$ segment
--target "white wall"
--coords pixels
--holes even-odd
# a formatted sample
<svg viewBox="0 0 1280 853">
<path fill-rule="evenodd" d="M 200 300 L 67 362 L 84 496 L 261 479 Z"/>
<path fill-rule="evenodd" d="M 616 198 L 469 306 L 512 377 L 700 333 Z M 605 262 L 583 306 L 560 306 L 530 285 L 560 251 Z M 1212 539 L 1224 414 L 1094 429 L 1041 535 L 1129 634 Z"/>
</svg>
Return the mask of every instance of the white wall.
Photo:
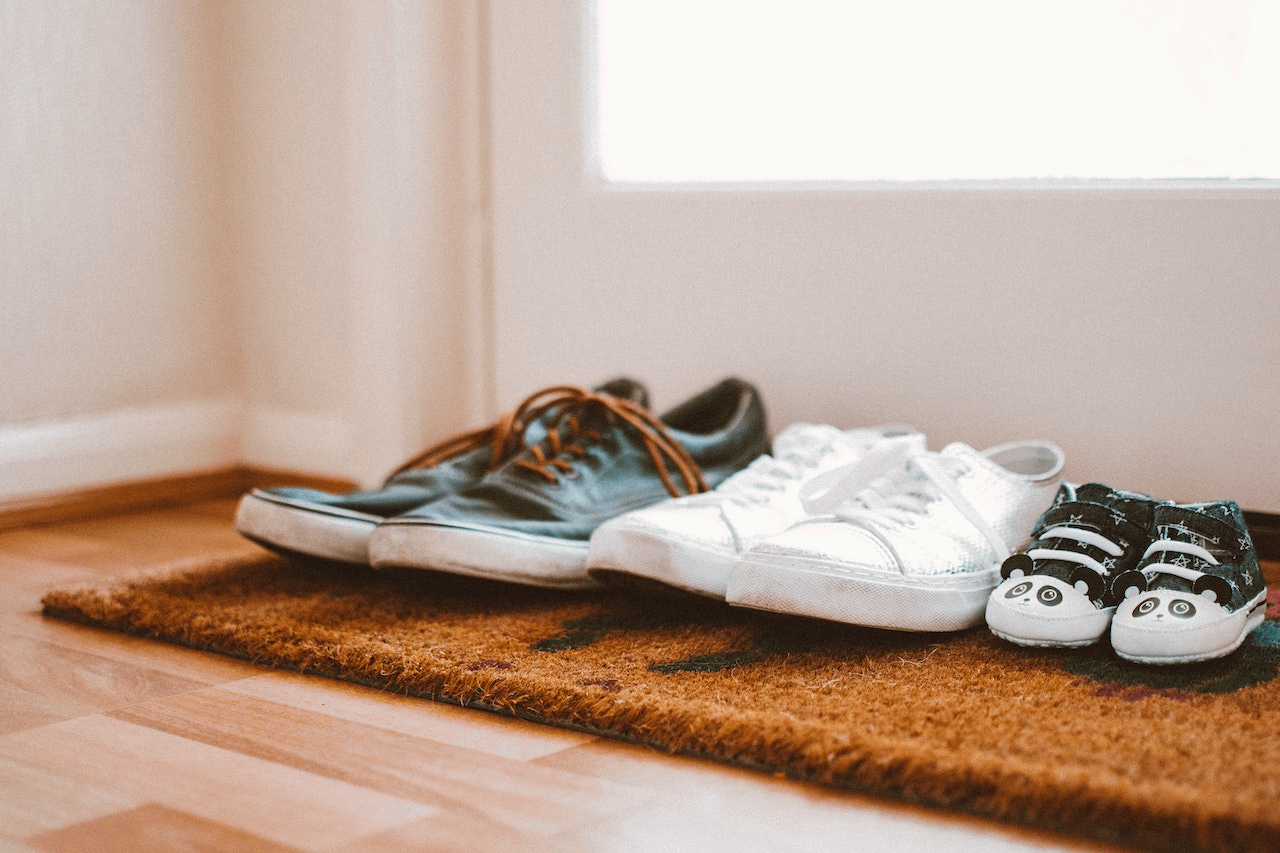
<svg viewBox="0 0 1280 853">
<path fill-rule="evenodd" d="M 404 456 L 481 416 L 485 379 L 472 376 L 481 307 L 474 275 L 475 175 L 476 9 L 456 2 L 328 0 L 215 0 L 48 3 L 37 0 L 0 0 L 0 294 L 0 499 L 245 463 L 375 481 Z"/>
<path fill-rule="evenodd" d="M 242 453 L 250 464 L 376 479 L 427 440 L 460 427 L 472 404 L 466 358 L 471 327 L 466 260 L 467 199 L 466 94 L 472 81 L 475 16 L 462 3 L 353 2 L 240 3 L 223 19 L 234 130 L 230 159 L 231 241 L 236 248 L 234 275 L 246 367 L 242 385 L 248 408 Z"/>
<path fill-rule="evenodd" d="M 730 371 L 760 382 L 777 428 L 798 418 L 846 424 L 913 421 L 938 445 L 953 438 L 981 445 L 1023 436 L 1054 438 L 1069 451 L 1070 473 L 1185 500 L 1233 496 L 1252 509 L 1280 512 L 1280 444 L 1272 438 L 1279 407 L 1280 195 L 1189 192 L 616 192 L 593 184 L 583 173 L 579 0 L 485 3 L 450 0 L 142 0 L 71 3 L 0 0 L 0 499 L 243 463 L 373 481 L 428 441 L 481 422 L 546 382 L 593 382 L 623 372 L 649 381 L 662 408 Z"/>
<path fill-rule="evenodd" d="M 221 196 L 216 128 L 221 118 L 213 87 L 205 31 L 194 3 L 50 3 L 3 0 L 0 17 L 0 424 L 0 495 L 74 488 L 85 478 L 113 480 L 230 463 L 236 458 L 234 416 L 240 371 L 232 306 L 225 289 L 227 269 L 217 227 Z"/>
<path fill-rule="evenodd" d="M 1182 501 L 1234 498 L 1247 508 L 1280 513 L 1280 332 L 1280 187 L 1253 191 L 1224 188 L 931 189 L 869 188 L 610 188 L 584 169 L 589 100 L 579 59 L 586 26 L 579 0 L 512 0 L 492 6 L 495 359 L 498 396 L 504 399 L 572 373 L 583 381 L 624 370 L 652 383 L 661 408 L 730 372 L 759 382 L 777 429 L 797 419 L 849 425 L 908 421 L 927 433 L 934 449 L 956 439 L 980 447 L 1022 438 L 1049 438 L 1064 447 L 1073 480 L 1096 479 Z"/>
</svg>

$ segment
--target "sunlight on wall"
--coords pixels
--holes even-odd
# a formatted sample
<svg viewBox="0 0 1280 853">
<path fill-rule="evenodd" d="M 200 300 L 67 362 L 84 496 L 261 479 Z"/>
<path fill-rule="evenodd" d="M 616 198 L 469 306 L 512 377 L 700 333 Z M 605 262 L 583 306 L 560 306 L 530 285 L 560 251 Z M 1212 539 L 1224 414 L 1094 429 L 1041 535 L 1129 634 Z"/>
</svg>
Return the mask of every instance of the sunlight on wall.
<svg viewBox="0 0 1280 853">
<path fill-rule="evenodd" d="M 1280 79 L 1280 3 L 1265 0 L 919 0 L 597 0 L 595 24 L 599 153 L 602 176 L 611 181 L 920 181 L 1073 178 L 1093 179 L 1280 178 L 1280 112 L 1272 107 Z"/>
</svg>

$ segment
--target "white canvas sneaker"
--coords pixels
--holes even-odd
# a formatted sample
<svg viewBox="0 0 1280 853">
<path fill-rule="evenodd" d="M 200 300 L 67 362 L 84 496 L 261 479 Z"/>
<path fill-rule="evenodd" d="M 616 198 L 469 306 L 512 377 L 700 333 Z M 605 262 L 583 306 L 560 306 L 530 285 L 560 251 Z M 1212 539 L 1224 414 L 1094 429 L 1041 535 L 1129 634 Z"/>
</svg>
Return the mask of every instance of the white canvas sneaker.
<svg viewBox="0 0 1280 853">
<path fill-rule="evenodd" d="M 616 583 L 642 579 L 723 600 L 732 566 L 747 549 L 805 517 L 800 492 L 803 485 L 818 475 L 865 458 L 869 452 L 896 444 L 923 453 L 925 437 L 906 425 L 844 430 L 832 426 L 796 423 L 781 432 L 773 441 L 773 455 L 763 455 L 711 492 L 675 498 L 621 515 L 601 525 L 591 536 L 588 557 L 589 573 L 594 579 Z"/>
<path fill-rule="evenodd" d="M 980 453 L 965 444 L 953 443 L 938 453 L 919 453 L 897 460 L 871 458 L 813 481 L 806 489 L 807 509 L 819 513 L 764 541 L 746 553 L 732 571 L 726 597 L 730 604 L 867 626 L 912 631 L 956 631 L 983 624 L 987 598 L 1000 580 L 999 565 L 1026 539 L 1036 518 L 1052 503 L 1061 481 L 1064 458 L 1058 446 L 1040 440 L 1003 444 Z"/>
</svg>

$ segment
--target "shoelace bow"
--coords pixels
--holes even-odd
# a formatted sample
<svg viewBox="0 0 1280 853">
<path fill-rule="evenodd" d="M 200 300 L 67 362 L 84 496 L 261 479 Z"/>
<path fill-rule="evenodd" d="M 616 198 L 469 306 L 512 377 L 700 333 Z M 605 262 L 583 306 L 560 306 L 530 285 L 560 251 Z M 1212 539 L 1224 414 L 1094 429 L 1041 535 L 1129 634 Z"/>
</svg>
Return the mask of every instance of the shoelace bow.
<svg viewBox="0 0 1280 853">
<path fill-rule="evenodd" d="M 912 449 L 925 450 L 921 439 L 910 428 L 898 427 L 902 434 L 891 434 L 880 429 L 841 431 L 829 427 L 829 432 L 816 432 L 798 437 L 782 452 L 775 443 L 775 453 L 760 456 L 746 468 L 732 476 L 718 487 L 716 491 L 727 493 L 730 498 L 738 501 L 768 503 L 772 494 L 792 488 L 800 488 L 801 501 L 807 500 L 812 503 L 826 499 L 828 506 L 834 505 L 833 493 L 848 495 L 848 489 L 833 490 L 829 485 L 848 477 L 849 472 L 878 445 L 887 448 L 887 457 L 894 465 L 906 458 L 907 451 Z M 808 484 L 818 476 L 825 476 L 814 472 L 826 468 L 825 477 L 814 486 Z"/>
<path fill-rule="evenodd" d="M 683 494 L 672 476 L 672 468 L 679 477 L 688 495 L 709 490 L 700 468 L 683 446 L 670 435 L 664 424 L 645 408 L 629 400 L 572 386 L 556 386 L 530 396 L 510 416 L 510 430 L 505 436 L 495 437 L 495 455 L 490 464 L 491 471 L 501 460 L 498 456 L 499 441 L 505 446 L 518 446 L 530 424 L 548 416 L 546 437 L 528 448 L 529 458 L 518 459 L 514 465 L 539 475 L 554 483 L 558 481 L 558 475 L 572 472 L 573 460 L 586 456 L 588 442 L 602 441 L 605 436 L 597 429 L 583 425 L 580 414 L 593 408 L 603 410 L 607 417 L 616 417 L 640 438 L 666 489 L 673 497 Z M 562 436 L 561 425 L 567 434 Z"/>
<path fill-rule="evenodd" d="M 854 522 L 869 519 L 881 519 L 909 523 L 912 517 L 923 513 L 929 503 L 941 497 L 949 501 L 991 545 L 1001 559 L 1008 556 L 1012 550 L 959 490 L 947 466 L 954 461 L 924 451 L 918 438 L 902 437 L 880 442 L 859 462 L 830 471 L 812 480 L 802 489 L 801 498 L 806 510 L 813 514 L 826 514 Z"/>
<path fill-rule="evenodd" d="M 924 453 L 924 446 L 917 438 L 901 437 L 883 441 L 873 445 L 863 457 L 855 462 L 832 469 L 808 481 L 801 489 L 800 496 L 806 511 L 812 514 L 837 514 L 842 508 L 867 507 L 869 503 L 880 503 L 883 499 L 872 496 L 893 490 L 887 479 L 900 472 L 907 461 Z"/>
</svg>

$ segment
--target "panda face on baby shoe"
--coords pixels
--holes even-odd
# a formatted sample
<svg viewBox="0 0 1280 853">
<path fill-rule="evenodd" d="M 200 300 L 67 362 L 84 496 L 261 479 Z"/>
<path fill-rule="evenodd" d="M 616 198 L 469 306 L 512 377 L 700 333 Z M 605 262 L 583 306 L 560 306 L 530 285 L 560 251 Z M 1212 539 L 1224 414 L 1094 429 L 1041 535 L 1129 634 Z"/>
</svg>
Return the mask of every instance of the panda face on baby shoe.
<svg viewBox="0 0 1280 853">
<path fill-rule="evenodd" d="M 1067 602 L 1077 606 L 1086 603 L 1092 608 L 1100 607 L 1105 585 L 1102 579 L 1094 572 L 1082 566 L 1077 567 L 1065 580 L 1045 574 L 1034 574 L 1034 564 L 1031 558 L 1025 554 L 1017 554 L 1006 560 L 1001 569 L 1001 574 L 1004 579 L 995 592 L 995 596 L 1002 598 L 1006 604 L 1027 607 L 1057 608 Z"/>
<path fill-rule="evenodd" d="M 1087 584 L 1080 582 L 1073 585 L 1051 576 L 1043 575 L 1014 576 L 1000 584 L 994 595 L 1004 606 L 1049 611 L 1066 615 L 1066 611 L 1091 610 L 1097 609 L 1089 596 Z M 1046 611 L 1045 616 L 1052 615 Z"/>
<path fill-rule="evenodd" d="M 1169 589 L 1147 589 L 1147 576 L 1135 571 L 1117 577 L 1115 586 L 1125 600 L 1121 609 L 1127 619 L 1148 621 L 1157 623 L 1170 620 L 1175 624 L 1219 614 L 1232 597 L 1233 589 L 1226 579 L 1212 575 L 1200 575 L 1189 590 Z"/>
<path fill-rule="evenodd" d="M 1083 577 L 1074 583 L 1046 574 L 1024 574 L 1015 570 L 995 589 L 989 598 L 986 613 L 988 626 L 996 635 L 1019 645 L 1050 647 L 1075 647 L 1096 642 L 1107 629 L 1113 608 L 1102 608 L 1100 603 L 1089 595 L 1090 586 Z"/>
<path fill-rule="evenodd" d="M 1193 618 L 1197 611 L 1195 604 L 1183 597 L 1178 597 L 1163 601 L 1153 596 L 1148 596 L 1139 602 L 1135 607 L 1132 614 L 1134 618 L 1143 618 L 1151 616 L 1158 620 L 1164 618 L 1166 613 L 1174 618 L 1185 619 Z"/>
<path fill-rule="evenodd" d="M 1164 623 L 1171 629 L 1199 621 L 1219 618 L 1227 612 L 1218 601 L 1219 596 L 1216 591 L 1207 590 L 1198 594 L 1194 592 L 1165 589 L 1156 589 L 1131 595 L 1121 606 L 1124 618 L 1133 622 L 1139 627 L 1144 623 L 1154 629 Z"/>
<path fill-rule="evenodd" d="M 1057 584 L 1044 577 L 1035 578 L 1021 578 L 1008 587 L 1002 595 L 1005 599 L 1022 606 L 1034 606 L 1055 607 L 1061 604 L 1065 599 L 1064 593 Z"/>
</svg>

